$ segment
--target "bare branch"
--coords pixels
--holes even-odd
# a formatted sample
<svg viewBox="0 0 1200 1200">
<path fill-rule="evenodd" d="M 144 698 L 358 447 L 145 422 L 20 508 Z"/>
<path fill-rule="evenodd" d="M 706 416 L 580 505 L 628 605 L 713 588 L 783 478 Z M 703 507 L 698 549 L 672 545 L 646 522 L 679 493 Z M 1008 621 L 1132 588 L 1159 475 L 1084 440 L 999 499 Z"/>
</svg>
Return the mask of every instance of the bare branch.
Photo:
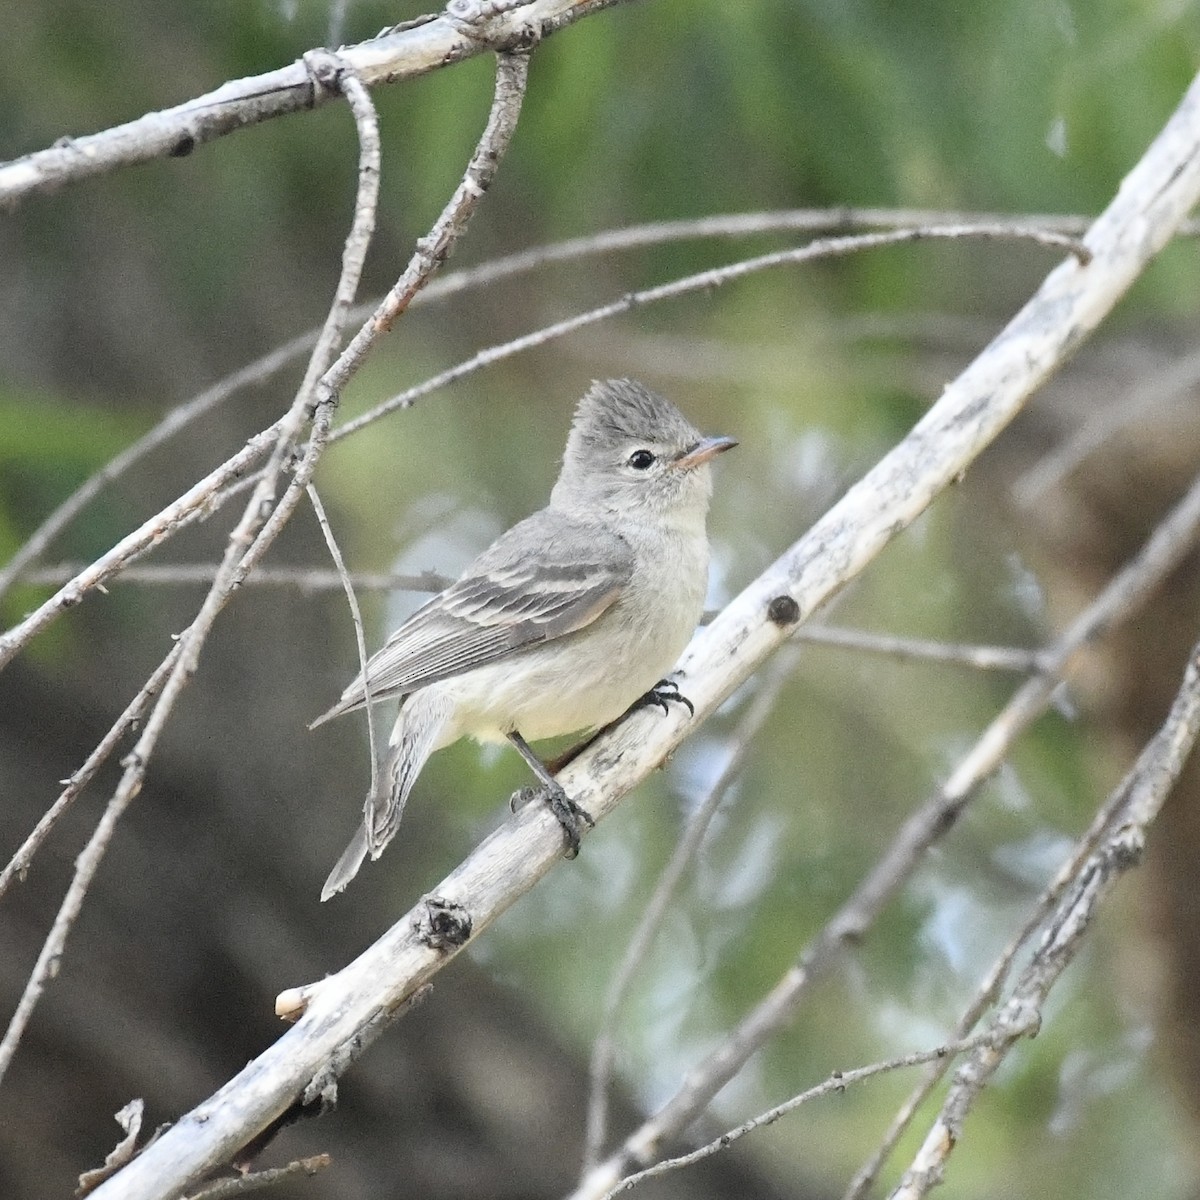
<svg viewBox="0 0 1200 1200">
<path fill-rule="evenodd" d="M 1048 490 L 1073 473 L 1093 453 L 1123 428 L 1146 422 L 1154 412 L 1200 384 L 1200 352 L 1184 356 L 1142 382 L 1117 404 L 1097 410 L 1064 442 L 1017 479 L 1012 486 L 1013 498 L 1022 506 L 1031 507 L 1039 503 Z"/>
<path fill-rule="evenodd" d="M 331 309 L 304 382 L 287 412 L 272 428 L 279 433 L 268 462 L 228 543 L 222 563 L 199 612 L 153 677 L 156 696 L 133 751 L 122 762 L 124 773 L 101 818 L 77 861 L 74 875 L 0 1045 L 0 1079 L 5 1074 L 39 998 L 56 971 L 67 940 L 121 815 L 141 790 L 148 764 L 178 697 L 197 668 L 202 646 L 212 625 L 235 588 L 238 574 L 272 522 L 263 519 L 273 500 L 276 479 L 309 412 L 311 396 L 339 340 L 347 306 L 352 302 L 373 224 L 378 181 L 378 141 L 369 99 L 361 88 L 356 88 L 351 74 L 342 71 L 336 81 L 355 95 L 351 106 L 364 141 L 360 145 L 360 169 L 354 219 L 343 255 L 342 270 Z M 309 446 L 321 446 L 331 418 L 332 405 L 319 405 Z M 61 797 L 54 816 L 42 823 L 39 841 L 65 808 Z M 92 758 L 117 742 L 110 732 Z M 277 517 L 288 497 L 287 493 L 271 517 Z M 258 539 L 251 545 L 254 532 L 262 526 Z M 31 836 L 26 845 L 38 845 Z"/>
<path fill-rule="evenodd" d="M 173 563 L 130 567 L 126 569 L 113 581 L 117 584 L 131 584 L 153 586 L 191 586 L 212 584 L 218 565 L 202 563 Z M 243 584 L 248 587 L 285 587 L 308 593 L 335 591 L 345 586 L 339 571 L 320 568 L 285 567 L 259 567 Z M 352 585 L 358 590 L 436 592 L 448 587 L 452 580 L 434 571 L 425 571 L 418 574 L 398 573 L 350 573 L 348 577 Z M 63 563 L 28 570 L 20 579 L 24 583 L 54 585 L 71 578 L 83 569 L 83 564 Z"/>
<path fill-rule="evenodd" d="M 132 466 L 179 431 L 245 387 L 260 383 L 311 349 L 316 337 L 315 332 L 297 338 L 227 377 L 171 411 L 149 431 L 128 446 L 88 479 L 49 515 L 0 570 L 0 598 L 4 595 L 25 570 L 70 523 L 103 488 L 120 477 Z M 82 573 L 81 565 L 72 575 Z M 51 582 L 67 582 L 56 579 Z"/>
<path fill-rule="evenodd" d="M 43 816 L 0 874 L 0 898 L 15 878 L 24 879 L 34 856 L 46 837 L 146 711 L 178 660 L 181 646 L 177 643 L 150 677 L 80 768 L 66 782 L 65 789 Z M 0 1044 L 0 1075 L 3 1075 L 3 1048 Z"/>
<path fill-rule="evenodd" d="M 352 65 L 342 58 L 327 51 L 310 51 L 303 60 L 316 81 L 331 94 L 342 94 L 348 100 L 355 122 L 359 145 L 358 182 L 352 223 L 343 248 L 342 267 L 331 306 L 316 342 L 294 406 L 299 410 L 323 398 L 318 393 L 318 383 L 331 368 L 356 296 L 366 256 L 376 223 L 381 167 L 381 154 L 378 117 L 368 92 Z"/>
<path fill-rule="evenodd" d="M 166 539 L 177 524 L 188 514 L 204 510 L 224 486 L 237 479 L 250 467 L 268 453 L 278 437 L 282 427 L 282 419 L 248 440 L 243 449 L 194 485 L 180 497 L 132 532 L 92 563 L 22 621 L 0 636 L 0 670 L 31 640 L 47 626 L 63 611 L 77 604 L 88 591 L 100 585 L 147 549 Z"/>
<path fill-rule="evenodd" d="M 801 627 L 794 635 L 797 641 L 834 646 L 897 658 L 959 665 L 978 670 L 1026 673 L 1041 671 L 1046 667 L 1044 651 L 1009 647 L 959 644 L 889 635 L 821 624 Z"/>
<path fill-rule="evenodd" d="M 52 146 L 0 166 L 0 208 L 12 207 L 31 193 L 47 191 L 118 168 L 159 158 L 187 156 L 200 145 L 224 135 L 274 117 L 315 107 L 332 97 L 302 61 L 268 73 L 226 83 L 208 94 L 102 132 L 77 138 L 62 138 Z M 615 5 L 621 0 L 533 0 L 509 11 L 491 13 L 489 5 L 459 0 L 444 14 L 408 27 L 401 25 L 373 39 L 340 50 L 339 59 L 368 87 L 390 84 L 439 69 L 489 51 L 500 51 L 532 43 L 587 15 Z"/>
<path fill-rule="evenodd" d="M 991 1044 L 997 1036 L 990 1030 L 985 1033 L 952 1041 L 929 1050 L 915 1052 L 868 1066 L 833 1073 L 823 1082 L 760 1114 L 687 1154 L 663 1160 L 653 1166 L 626 1177 L 603 1196 L 604 1200 L 629 1190 L 648 1179 L 691 1165 L 722 1151 L 751 1132 L 771 1124 L 805 1104 L 832 1094 L 841 1094 L 848 1086 L 897 1070 L 929 1063 L 949 1063 L 957 1056 Z M 1037 1028 L 1036 1020 L 1030 1019 L 1025 1028 L 1016 1033 L 1035 1033 Z"/>
<path fill-rule="evenodd" d="M 1014 647 L 963 644 L 911 638 L 825 624 L 800 627 L 794 635 L 798 641 L 902 659 L 959 665 L 976 670 L 1023 673 L 1042 670 L 1044 651 Z M 337 570 L 297 567 L 261 567 L 244 582 L 250 587 L 288 587 L 307 593 L 344 589 L 346 581 L 360 591 L 407 591 L 431 593 L 443 590 L 454 580 L 431 570 L 417 574 L 348 572 L 344 578 Z M 113 583 L 153 586 L 194 586 L 213 582 L 217 566 L 197 562 L 127 567 Z M 22 583 L 38 585 L 57 585 L 81 572 L 85 563 L 58 563 L 30 569 L 19 578 Z M 716 613 L 705 613 L 704 624 Z"/>
<path fill-rule="evenodd" d="M 707 292 L 763 270 L 927 240 L 959 240 L 965 238 L 1025 238 L 1029 232 L 1008 226 L 952 226 L 919 227 L 816 240 L 803 246 L 738 261 L 649 288 L 628 293 L 614 301 L 577 314 L 511 341 L 485 348 L 466 360 L 379 404 L 358 417 L 339 425 L 331 440 L 339 441 L 395 410 L 411 407 L 418 399 L 485 366 L 557 340 L 579 330 L 648 305 L 699 292 Z M 1080 256 L 1091 252 L 1071 238 L 1053 243 Z"/>
<path fill-rule="evenodd" d="M 679 669 L 695 707 L 694 723 L 680 714 L 635 713 L 574 760 L 558 777 L 565 791 L 600 820 L 615 808 L 621 797 L 660 762 L 788 637 L 795 624 L 821 606 L 931 503 L 1004 428 L 1029 396 L 1099 323 L 1200 198 L 1200 79 L 1084 239 L 1094 258 L 1086 268 L 1073 259 L 1055 269 L 1017 316 L 945 392 L 903 440 L 765 573 L 750 585 L 687 649 Z M 103 1200 L 172 1197 L 216 1166 L 290 1105 L 323 1063 L 382 1007 L 390 1007 L 409 996 L 561 860 L 561 834 L 555 818 L 542 806 L 527 806 L 502 825 L 427 898 L 342 971 L 307 989 L 308 1005 L 293 1028 L 96 1192 Z M 663 1125 L 653 1123 L 590 1176 L 584 1195 L 600 1195 L 622 1178 L 626 1164 L 653 1161 Z M 454 940 L 430 938 L 429 917 L 450 912 L 458 916 Z"/>
<path fill-rule="evenodd" d="M 332 1164 L 332 1158 L 327 1154 L 320 1154 L 291 1162 L 283 1167 L 261 1171 L 217 1181 L 190 1195 L 186 1200 L 225 1200 L 229 1197 L 243 1195 L 303 1176 L 311 1177 Z"/>
<path fill-rule="evenodd" d="M 1200 644 L 1191 652 L 1181 689 L 1164 724 L 1143 751 L 1134 767 L 1114 792 L 1120 803 L 1119 823 L 1102 846 L 1083 863 L 1029 964 L 1022 972 L 1009 998 L 988 1025 L 992 1042 L 979 1049 L 957 1071 L 949 1095 L 904 1178 L 892 1194 L 893 1200 L 918 1200 L 943 1180 L 946 1161 L 960 1140 L 967 1114 L 1032 1017 L 1040 1013 L 1047 994 L 1076 954 L 1099 905 L 1110 894 L 1119 878 L 1141 860 L 1149 824 L 1155 819 L 1200 733 Z"/>
<path fill-rule="evenodd" d="M 653 1161 L 652 1149 L 683 1132 L 757 1051 L 794 1017 L 811 983 L 835 958 L 844 946 L 860 942 L 885 908 L 917 869 L 929 848 L 952 827 L 978 787 L 1002 762 L 1018 736 L 1049 706 L 1067 671 L 1078 661 L 1079 651 L 1135 612 L 1200 538 L 1200 479 L 1134 558 L 1045 654 L 1045 673 L 1026 682 L 987 728 L 941 789 L 908 818 L 883 856 L 775 986 L 707 1058 L 690 1070 L 681 1088 L 579 1187 L 576 1199 L 598 1195 L 624 1173 L 627 1163 Z"/>
</svg>

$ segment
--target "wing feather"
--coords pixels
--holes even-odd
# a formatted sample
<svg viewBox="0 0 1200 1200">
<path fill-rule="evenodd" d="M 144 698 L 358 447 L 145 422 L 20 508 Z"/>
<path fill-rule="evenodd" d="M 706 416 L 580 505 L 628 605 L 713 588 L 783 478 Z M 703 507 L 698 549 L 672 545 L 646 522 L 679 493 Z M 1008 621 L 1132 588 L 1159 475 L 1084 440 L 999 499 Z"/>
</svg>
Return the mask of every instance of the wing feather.
<svg viewBox="0 0 1200 1200">
<path fill-rule="evenodd" d="M 366 664 L 373 699 L 402 696 L 424 686 L 500 660 L 523 649 L 563 636 L 589 625 L 616 600 L 632 574 L 633 556 L 625 540 L 606 526 L 570 518 L 549 508 L 513 527 L 478 557 L 457 582 L 416 611 Z M 345 690 L 339 702 L 313 725 L 363 706 L 365 696 L 361 673 Z"/>
</svg>

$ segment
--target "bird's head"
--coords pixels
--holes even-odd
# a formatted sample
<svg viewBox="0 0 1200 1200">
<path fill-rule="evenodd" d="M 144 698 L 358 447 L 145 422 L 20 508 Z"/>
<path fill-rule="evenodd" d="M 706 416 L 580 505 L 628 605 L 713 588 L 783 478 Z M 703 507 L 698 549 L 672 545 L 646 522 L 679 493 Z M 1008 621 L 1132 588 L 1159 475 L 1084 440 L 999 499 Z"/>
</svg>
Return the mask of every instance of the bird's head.
<svg viewBox="0 0 1200 1200">
<path fill-rule="evenodd" d="M 629 515 L 694 513 L 703 519 L 712 488 L 709 460 L 738 443 L 730 437 L 707 437 L 700 433 L 671 402 L 634 380 L 620 379 L 595 382 L 578 404 L 565 451 L 562 469 L 550 503 Z"/>
</svg>

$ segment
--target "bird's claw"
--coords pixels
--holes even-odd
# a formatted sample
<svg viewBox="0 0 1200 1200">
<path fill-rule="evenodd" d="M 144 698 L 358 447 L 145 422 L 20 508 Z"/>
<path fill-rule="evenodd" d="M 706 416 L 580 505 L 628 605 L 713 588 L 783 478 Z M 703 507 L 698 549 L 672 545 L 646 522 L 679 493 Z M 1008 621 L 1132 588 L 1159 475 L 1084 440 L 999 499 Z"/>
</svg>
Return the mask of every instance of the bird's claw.
<svg viewBox="0 0 1200 1200">
<path fill-rule="evenodd" d="M 574 859 L 578 855 L 583 831 L 594 827 L 595 821 L 588 812 L 569 797 L 561 786 L 555 783 L 551 785 L 528 785 L 517 790 L 510 798 L 510 807 L 514 813 L 535 800 L 540 800 L 546 804 L 562 828 L 566 849 L 563 857 Z"/>
<path fill-rule="evenodd" d="M 632 709 L 655 706 L 661 708 L 664 713 L 668 713 L 670 702 L 680 703 L 687 708 L 690 716 L 694 716 L 695 712 L 694 706 L 690 700 L 680 692 L 678 685 L 673 680 L 665 679 L 659 682 L 633 704 Z"/>
</svg>

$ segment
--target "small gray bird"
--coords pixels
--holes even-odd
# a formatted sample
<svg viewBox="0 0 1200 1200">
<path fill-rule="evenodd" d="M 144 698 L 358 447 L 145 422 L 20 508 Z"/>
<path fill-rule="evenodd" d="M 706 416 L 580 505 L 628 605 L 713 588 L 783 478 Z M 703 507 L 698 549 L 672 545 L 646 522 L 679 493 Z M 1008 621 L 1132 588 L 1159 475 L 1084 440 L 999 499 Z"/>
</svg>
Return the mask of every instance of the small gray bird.
<svg viewBox="0 0 1200 1200">
<path fill-rule="evenodd" d="M 700 621 L 707 586 L 708 548 L 706 517 L 711 491 L 710 459 L 737 444 L 731 437 L 703 437 L 670 402 L 633 380 L 596 381 L 579 402 L 549 505 L 506 531 L 468 566 L 458 581 L 425 604 L 400 626 L 365 666 L 372 699 L 402 698 L 377 786 L 365 802 L 363 823 L 324 884 L 322 901 L 344 889 L 369 854 L 377 859 L 395 834 L 409 792 L 430 754 L 467 735 L 481 742 L 511 741 L 539 779 L 547 801 L 563 826 L 569 852 L 577 851 L 581 827 L 592 819 L 566 796 L 525 741 L 601 728 L 636 703 L 688 702 L 663 676 L 672 668 Z M 366 704 L 362 673 L 310 728 Z"/>
</svg>

